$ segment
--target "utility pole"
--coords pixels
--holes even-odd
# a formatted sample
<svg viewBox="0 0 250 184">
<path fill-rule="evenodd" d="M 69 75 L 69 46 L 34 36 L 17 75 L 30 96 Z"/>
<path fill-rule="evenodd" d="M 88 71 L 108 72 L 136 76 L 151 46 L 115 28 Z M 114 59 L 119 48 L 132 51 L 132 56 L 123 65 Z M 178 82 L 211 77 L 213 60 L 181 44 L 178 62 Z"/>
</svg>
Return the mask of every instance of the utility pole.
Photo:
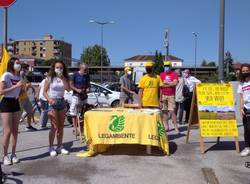
<svg viewBox="0 0 250 184">
<path fill-rule="evenodd" d="M 219 81 L 223 81 L 224 79 L 224 71 L 223 67 L 224 63 L 224 33 L 225 17 L 225 0 L 220 0 L 220 16 L 219 21 L 220 19 L 219 28 L 219 64 L 218 62 L 219 69 L 218 67 L 219 73 Z"/>
<path fill-rule="evenodd" d="M 4 39 L 4 48 L 7 49 L 8 39 L 8 7 L 4 7 L 3 10 L 4 8 L 4 31 L 3 29 L 4 37 L 3 36 Z"/>
<path fill-rule="evenodd" d="M 194 32 L 191 33 L 194 35 L 195 39 L 195 47 L 194 52 L 195 66 L 195 77 L 197 73 L 197 44 L 198 34 Z"/>
<path fill-rule="evenodd" d="M 164 37 L 164 47 L 166 47 L 166 50 L 165 61 L 167 61 L 169 57 L 169 31 L 170 30 L 166 29 Z"/>
</svg>

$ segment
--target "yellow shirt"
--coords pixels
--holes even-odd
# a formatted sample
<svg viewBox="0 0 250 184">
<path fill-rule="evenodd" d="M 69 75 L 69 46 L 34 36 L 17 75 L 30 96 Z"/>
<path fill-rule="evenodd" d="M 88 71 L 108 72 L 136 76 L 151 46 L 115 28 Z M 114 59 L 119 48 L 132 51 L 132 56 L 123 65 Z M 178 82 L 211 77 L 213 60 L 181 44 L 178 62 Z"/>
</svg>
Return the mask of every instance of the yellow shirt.
<svg viewBox="0 0 250 184">
<path fill-rule="evenodd" d="M 139 81 L 139 89 L 140 87 L 143 91 L 142 98 L 142 106 L 147 106 L 158 107 L 159 105 L 159 97 L 158 99 L 160 87 L 163 86 L 163 83 L 158 75 L 155 75 L 151 77 L 147 74 L 146 73 Z"/>
</svg>

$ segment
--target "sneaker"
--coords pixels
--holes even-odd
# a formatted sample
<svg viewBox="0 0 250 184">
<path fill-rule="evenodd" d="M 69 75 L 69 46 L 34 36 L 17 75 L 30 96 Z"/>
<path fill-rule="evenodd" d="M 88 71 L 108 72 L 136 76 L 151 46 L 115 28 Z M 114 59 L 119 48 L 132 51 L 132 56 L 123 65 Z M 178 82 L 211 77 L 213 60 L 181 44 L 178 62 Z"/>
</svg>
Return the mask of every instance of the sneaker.
<svg viewBox="0 0 250 184">
<path fill-rule="evenodd" d="M 248 156 L 250 155 L 250 148 L 248 147 L 245 148 L 245 149 L 241 151 L 240 155 L 243 157 Z"/>
<path fill-rule="evenodd" d="M 13 164 L 19 163 L 19 159 L 17 158 L 15 154 L 11 155 L 11 160 Z"/>
<path fill-rule="evenodd" d="M 53 157 L 57 156 L 57 153 L 54 149 L 54 147 L 50 147 L 49 152 L 50 152 L 50 156 Z"/>
<path fill-rule="evenodd" d="M 40 129 L 41 130 L 45 130 L 49 128 L 46 126 L 45 127 L 41 126 Z"/>
<path fill-rule="evenodd" d="M 32 126 L 29 126 L 25 128 L 27 129 L 25 130 L 30 131 L 37 131 L 37 129 Z"/>
<path fill-rule="evenodd" d="M 3 164 L 7 166 L 7 165 L 11 165 L 11 161 L 9 157 L 8 156 L 4 156 L 3 160 Z"/>
<path fill-rule="evenodd" d="M 62 147 L 60 147 L 57 149 L 58 153 L 60 153 L 64 155 L 68 155 L 69 153 L 69 151 Z"/>
</svg>

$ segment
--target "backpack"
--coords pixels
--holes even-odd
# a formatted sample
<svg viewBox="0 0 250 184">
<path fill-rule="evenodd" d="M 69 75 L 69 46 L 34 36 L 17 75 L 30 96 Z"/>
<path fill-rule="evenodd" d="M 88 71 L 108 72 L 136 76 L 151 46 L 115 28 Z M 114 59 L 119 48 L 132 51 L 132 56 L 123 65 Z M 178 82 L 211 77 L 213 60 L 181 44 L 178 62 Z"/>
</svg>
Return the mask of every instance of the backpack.
<svg viewBox="0 0 250 184">
<path fill-rule="evenodd" d="M 189 98 L 190 97 L 190 93 L 189 88 L 187 84 L 187 82 L 184 78 L 184 84 L 182 92 L 183 94 L 184 99 L 185 98 Z"/>
</svg>

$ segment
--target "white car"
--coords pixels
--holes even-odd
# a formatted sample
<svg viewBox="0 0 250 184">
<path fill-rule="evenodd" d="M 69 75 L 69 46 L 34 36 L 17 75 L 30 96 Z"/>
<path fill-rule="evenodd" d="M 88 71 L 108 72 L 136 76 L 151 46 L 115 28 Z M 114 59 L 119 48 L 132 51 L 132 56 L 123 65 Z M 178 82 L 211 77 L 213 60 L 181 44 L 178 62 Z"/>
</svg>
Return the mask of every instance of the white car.
<svg viewBox="0 0 250 184">
<path fill-rule="evenodd" d="M 120 102 L 120 92 L 112 91 L 102 86 L 91 82 L 90 92 L 88 94 L 87 104 L 93 105 L 97 104 L 101 107 L 118 107 Z M 72 89 L 71 91 L 65 91 L 64 97 L 66 101 L 70 104 L 71 102 L 71 98 L 73 93 Z"/>
</svg>

